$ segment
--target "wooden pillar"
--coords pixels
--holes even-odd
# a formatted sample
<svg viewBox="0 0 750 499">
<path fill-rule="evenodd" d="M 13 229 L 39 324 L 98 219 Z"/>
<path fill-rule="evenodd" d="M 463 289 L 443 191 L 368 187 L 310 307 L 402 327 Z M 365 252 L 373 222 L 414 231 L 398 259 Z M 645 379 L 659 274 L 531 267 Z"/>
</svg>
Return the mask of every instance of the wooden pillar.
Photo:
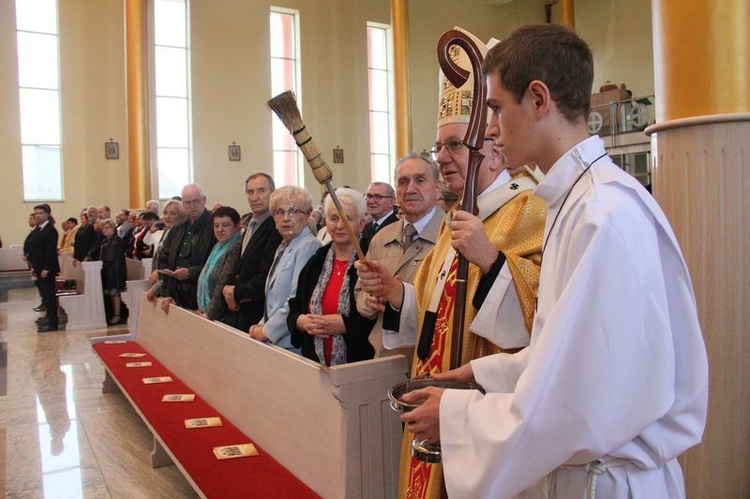
<svg viewBox="0 0 750 499">
<path fill-rule="evenodd" d="M 572 29 L 575 29 L 575 0 L 560 0 L 559 6 L 560 12 L 560 24 L 564 25 Z"/>
<path fill-rule="evenodd" d="M 148 115 L 148 62 L 147 51 L 148 29 L 147 20 L 148 0 L 125 0 L 126 65 L 127 93 L 127 121 L 128 135 L 127 140 L 129 179 L 129 199 L 131 208 L 142 208 L 151 197 L 151 187 Z"/>
<path fill-rule="evenodd" d="M 657 122 L 646 130 L 651 136 L 654 159 L 652 178 L 654 195 L 672 223 L 691 273 L 709 359 L 710 382 L 708 424 L 701 444 L 681 457 L 689 497 L 750 497 L 750 342 L 747 335 L 750 322 L 750 266 L 747 252 L 750 248 L 750 83 L 750 6 L 746 0 L 693 0 L 688 10 L 681 1 L 652 0 L 654 50 L 656 113 Z"/>
<path fill-rule="evenodd" d="M 394 57 L 395 126 L 396 156 L 400 158 L 412 150 L 412 132 L 410 98 L 409 33 L 408 0 L 391 0 L 391 21 L 393 33 Z"/>
</svg>

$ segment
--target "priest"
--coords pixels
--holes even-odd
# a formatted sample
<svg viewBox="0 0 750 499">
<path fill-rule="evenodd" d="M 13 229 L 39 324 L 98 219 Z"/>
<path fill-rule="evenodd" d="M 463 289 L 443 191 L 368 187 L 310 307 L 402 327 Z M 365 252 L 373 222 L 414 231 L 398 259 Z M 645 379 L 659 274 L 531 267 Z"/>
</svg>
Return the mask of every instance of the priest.
<svg viewBox="0 0 750 499">
<path fill-rule="evenodd" d="M 458 202 L 447 216 L 450 223 L 443 223 L 435 246 L 422 263 L 413 286 L 399 281 L 377 262 L 368 261 L 357 263 L 362 288 L 385 301 L 384 326 L 384 342 L 388 348 L 417 343 L 411 376 L 434 374 L 450 370 L 453 313 L 456 307 L 455 296 L 457 249 L 469 260 L 466 319 L 462 347 L 463 362 L 506 349 L 518 349 L 527 345 L 533 319 L 545 214 L 543 203 L 531 194 L 537 180 L 521 167 L 514 177 L 507 171 L 501 147 L 489 141 L 481 151 L 485 158 L 479 168 L 477 187 L 478 216 L 458 210 Z M 462 142 L 467 130 L 473 92 L 473 77 L 457 90 L 441 73 L 437 139 L 432 151 L 447 187 L 460 196 L 463 191 L 469 160 L 469 148 Z M 404 432 L 399 489 L 402 497 L 441 497 L 444 493 L 440 465 L 423 462 L 411 457 L 410 450 L 413 435 L 408 426 Z M 500 329 L 494 328 L 484 337 L 468 332 L 468 327 L 494 281 L 500 284 L 493 297 L 504 314 L 504 323 Z M 468 58 L 461 48 L 454 47 L 452 55 L 459 65 L 470 70 Z M 486 46 L 474 37 L 476 45 L 486 52 Z M 398 308 L 400 316 L 394 317 Z"/>
</svg>

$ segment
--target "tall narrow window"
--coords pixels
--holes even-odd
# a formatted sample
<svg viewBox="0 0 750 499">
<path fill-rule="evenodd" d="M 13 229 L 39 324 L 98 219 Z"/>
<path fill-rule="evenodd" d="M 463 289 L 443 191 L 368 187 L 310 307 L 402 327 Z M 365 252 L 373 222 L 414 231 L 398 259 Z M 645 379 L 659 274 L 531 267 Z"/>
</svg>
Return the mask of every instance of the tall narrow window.
<svg viewBox="0 0 750 499">
<path fill-rule="evenodd" d="M 37 201 L 44 200 L 59 201 L 63 199 L 61 149 L 57 8 L 57 0 L 16 0 L 16 11 L 21 138 L 24 201 Z"/>
<path fill-rule="evenodd" d="M 292 10 L 272 7 L 270 15 L 270 55 L 272 96 L 290 90 L 295 93 L 299 106 L 301 107 L 299 88 L 299 59 L 298 12 Z M 273 115 L 272 121 L 274 178 L 282 180 L 284 185 L 299 185 L 302 175 L 302 158 L 289 131 L 285 128 L 277 116 Z"/>
<path fill-rule="evenodd" d="M 154 31 L 155 105 L 156 141 L 156 164 L 158 172 L 158 188 L 159 198 L 164 199 L 180 194 L 183 186 L 190 182 L 191 176 L 190 105 L 188 71 L 189 73 L 188 52 L 187 6 L 186 0 L 155 0 Z"/>
<path fill-rule="evenodd" d="M 391 31 L 389 26 L 375 23 L 368 23 L 367 31 L 369 100 L 370 144 L 371 170 L 371 180 L 392 183 L 393 169 L 395 162 L 393 146 L 393 118 L 391 55 Z"/>
</svg>

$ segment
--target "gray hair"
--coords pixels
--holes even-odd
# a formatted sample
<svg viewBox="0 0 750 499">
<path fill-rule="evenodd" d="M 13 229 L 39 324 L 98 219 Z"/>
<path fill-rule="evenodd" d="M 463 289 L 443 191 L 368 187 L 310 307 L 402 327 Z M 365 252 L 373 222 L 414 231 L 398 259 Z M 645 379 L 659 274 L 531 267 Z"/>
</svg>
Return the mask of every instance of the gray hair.
<svg viewBox="0 0 750 499">
<path fill-rule="evenodd" d="M 385 182 L 372 182 L 368 188 L 374 186 L 380 186 L 385 187 L 386 191 L 386 195 L 395 198 L 395 191 L 393 187 L 389 184 Z"/>
<path fill-rule="evenodd" d="M 394 171 L 394 178 L 398 178 L 398 169 L 401 164 L 405 161 L 415 159 L 424 161 L 428 165 L 428 169 L 431 174 L 436 182 L 439 182 L 440 177 L 438 164 L 434 161 L 416 152 L 411 152 L 399 159 L 396 164 Z"/>
<path fill-rule="evenodd" d="M 99 225 L 100 229 L 103 226 L 107 225 L 113 228 L 115 228 L 116 225 L 114 221 L 110 218 L 104 218 L 106 219 L 99 220 Z"/>
<path fill-rule="evenodd" d="M 249 181 L 259 177 L 263 177 L 268 181 L 269 187 L 272 192 L 275 190 L 275 182 L 271 176 L 262 172 L 258 172 L 260 173 L 251 174 L 245 181 L 243 188 L 246 193 L 247 188 L 247 184 Z"/>
<path fill-rule="evenodd" d="M 359 192 L 351 188 L 343 187 L 335 190 L 336 194 L 342 206 L 346 204 L 355 208 L 357 215 L 360 220 L 366 216 L 366 202 L 364 196 Z M 327 213 L 330 206 L 334 204 L 331 196 L 327 196 L 324 202 L 324 212 Z"/>
<path fill-rule="evenodd" d="M 203 186 L 197 183 L 191 183 L 186 185 L 185 185 L 182 190 L 183 195 L 181 196 L 185 198 L 184 193 L 185 189 L 193 188 L 197 190 L 200 198 L 206 198 L 206 194 L 204 189 Z"/>
<path fill-rule="evenodd" d="M 278 203 L 284 200 L 289 200 L 291 204 L 293 204 L 302 210 L 306 214 L 311 214 L 313 199 L 311 194 L 304 188 L 296 186 L 287 185 L 274 190 L 270 196 L 269 207 L 272 213 L 276 210 Z"/>
</svg>

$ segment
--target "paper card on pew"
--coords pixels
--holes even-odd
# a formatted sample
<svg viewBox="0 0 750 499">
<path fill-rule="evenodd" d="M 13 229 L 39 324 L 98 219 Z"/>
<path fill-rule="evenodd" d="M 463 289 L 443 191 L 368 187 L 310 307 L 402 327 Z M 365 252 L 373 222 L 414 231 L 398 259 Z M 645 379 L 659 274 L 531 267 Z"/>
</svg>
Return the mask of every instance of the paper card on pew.
<svg viewBox="0 0 750 499">
<path fill-rule="evenodd" d="M 200 428 L 214 427 L 223 426 L 223 424 L 220 417 L 210 417 L 206 418 L 185 419 L 185 427 L 189 429 Z"/>
<path fill-rule="evenodd" d="M 148 354 L 143 353 L 129 352 L 125 353 L 121 353 L 118 357 L 125 358 L 141 358 L 146 356 Z"/>
<path fill-rule="evenodd" d="M 144 385 L 145 384 L 154 384 L 171 382 L 174 380 L 169 376 L 163 376 L 161 377 L 149 377 L 143 378 Z"/>
<path fill-rule="evenodd" d="M 125 344 L 126 342 L 126 340 L 105 340 L 104 343 L 107 344 Z"/>
<path fill-rule="evenodd" d="M 220 460 L 244 457 L 258 456 L 259 454 L 257 450 L 253 444 L 249 443 L 247 444 L 243 444 L 224 446 L 216 447 L 212 448 L 216 458 Z"/>
<path fill-rule="evenodd" d="M 161 402 L 192 402 L 195 398 L 195 394 L 165 394 L 162 398 Z"/>
<path fill-rule="evenodd" d="M 152 366 L 152 361 L 144 361 L 142 362 L 130 362 L 125 364 L 126 367 L 129 368 L 150 367 Z"/>
</svg>

